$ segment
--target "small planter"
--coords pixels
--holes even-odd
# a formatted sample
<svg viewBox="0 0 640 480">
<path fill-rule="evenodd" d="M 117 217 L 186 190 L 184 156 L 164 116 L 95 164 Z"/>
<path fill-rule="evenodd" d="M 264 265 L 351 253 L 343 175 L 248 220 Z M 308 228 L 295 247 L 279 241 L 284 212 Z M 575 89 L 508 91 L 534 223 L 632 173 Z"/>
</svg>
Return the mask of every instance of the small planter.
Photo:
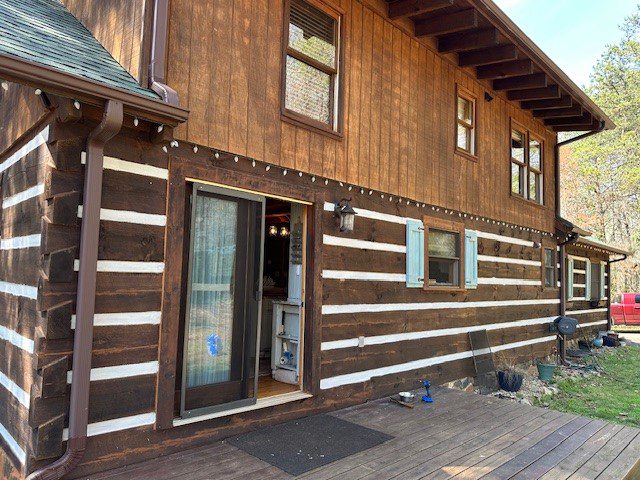
<svg viewBox="0 0 640 480">
<path fill-rule="evenodd" d="M 551 364 L 537 363 L 538 374 L 540 380 L 545 381 L 550 381 L 553 377 L 556 368 L 556 364 Z"/>
<path fill-rule="evenodd" d="M 592 342 L 593 346 L 594 346 L 597 348 L 598 348 L 602 347 L 604 342 L 602 337 L 597 337 L 599 338 L 595 338 Z"/>
<path fill-rule="evenodd" d="M 512 371 L 498 371 L 498 383 L 501 389 L 510 392 L 518 392 L 522 385 L 523 379 L 522 375 Z"/>
</svg>

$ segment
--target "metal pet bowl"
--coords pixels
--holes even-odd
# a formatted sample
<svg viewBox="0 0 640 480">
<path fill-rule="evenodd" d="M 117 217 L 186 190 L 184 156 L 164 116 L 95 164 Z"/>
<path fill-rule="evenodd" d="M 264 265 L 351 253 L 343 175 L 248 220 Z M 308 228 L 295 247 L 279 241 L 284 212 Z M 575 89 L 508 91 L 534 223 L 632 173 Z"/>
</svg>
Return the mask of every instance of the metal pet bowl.
<svg viewBox="0 0 640 480">
<path fill-rule="evenodd" d="M 412 403 L 415 399 L 415 394 L 411 392 L 399 392 L 400 399 L 404 402 L 407 403 Z"/>
</svg>

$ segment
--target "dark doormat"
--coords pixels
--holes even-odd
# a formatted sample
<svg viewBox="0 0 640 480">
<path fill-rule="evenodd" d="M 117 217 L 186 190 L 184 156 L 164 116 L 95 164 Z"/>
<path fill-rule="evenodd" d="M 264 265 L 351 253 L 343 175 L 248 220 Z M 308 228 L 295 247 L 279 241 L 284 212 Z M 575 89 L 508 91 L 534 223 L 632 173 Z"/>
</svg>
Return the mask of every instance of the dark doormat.
<svg viewBox="0 0 640 480">
<path fill-rule="evenodd" d="M 298 475 L 373 447 L 393 438 L 390 435 L 349 422 L 330 415 L 317 415 L 258 430 L 228 439 L 229 443 L 260 459 L 293 475 Z"/>
</svg>

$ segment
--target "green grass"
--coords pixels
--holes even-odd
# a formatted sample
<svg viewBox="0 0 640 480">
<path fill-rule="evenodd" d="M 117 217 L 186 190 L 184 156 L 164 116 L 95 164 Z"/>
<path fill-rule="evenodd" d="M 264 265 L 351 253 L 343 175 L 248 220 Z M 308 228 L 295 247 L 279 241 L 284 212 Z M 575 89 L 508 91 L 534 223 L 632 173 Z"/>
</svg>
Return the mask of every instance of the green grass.
<svg viewBox="0 0 640 480">
<path fill-rule="evenodd" d="M 598 361 L 605 371 L 601 376 L 592 376 L 585 378 L 566 378 L 558 380 L 555 384 L 559 389 L 560 393 L 552 397 L 547 396 L 540 399 L 540 403 L 548 404 L 550 409 L 596 418 L 631 426 L 640 427 L 640 347 L 621 347 L 599 357 Z"/>
</svg>

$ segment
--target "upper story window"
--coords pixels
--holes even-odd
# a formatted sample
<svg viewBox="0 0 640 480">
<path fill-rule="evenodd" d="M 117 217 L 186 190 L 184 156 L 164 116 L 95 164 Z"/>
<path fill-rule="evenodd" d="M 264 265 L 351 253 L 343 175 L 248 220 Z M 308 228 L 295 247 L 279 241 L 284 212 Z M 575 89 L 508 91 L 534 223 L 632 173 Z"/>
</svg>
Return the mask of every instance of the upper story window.
<svg viewBox="0 0 640 480">
<path fill-rule="evenodd" d="M 339 130 L 338 111 L 340 59 L 340 15 L 326 7 L 300 0 L 290 0 L 287 11 L 288 19 L 288 30 L 284 54 L 283 107 L 283 114 L 287 117 L 305 124 L 328 131 L 335 132 Z"/>
<path fill-rule="evenodd" d="M 512 122 L 510 139 L 511 147 L 511 192 L 526 199 L 531 200 L 539 204 L 543 204 L 543 145 L 541 141 L 535 137 L 528 131 Z"/>
<path fill-rule="evenodd" d="M 456 151 L 473 156 L 476 156 L 476 100 L 474 96 L 458 85 L 456 96 Z"/>
</svg>

